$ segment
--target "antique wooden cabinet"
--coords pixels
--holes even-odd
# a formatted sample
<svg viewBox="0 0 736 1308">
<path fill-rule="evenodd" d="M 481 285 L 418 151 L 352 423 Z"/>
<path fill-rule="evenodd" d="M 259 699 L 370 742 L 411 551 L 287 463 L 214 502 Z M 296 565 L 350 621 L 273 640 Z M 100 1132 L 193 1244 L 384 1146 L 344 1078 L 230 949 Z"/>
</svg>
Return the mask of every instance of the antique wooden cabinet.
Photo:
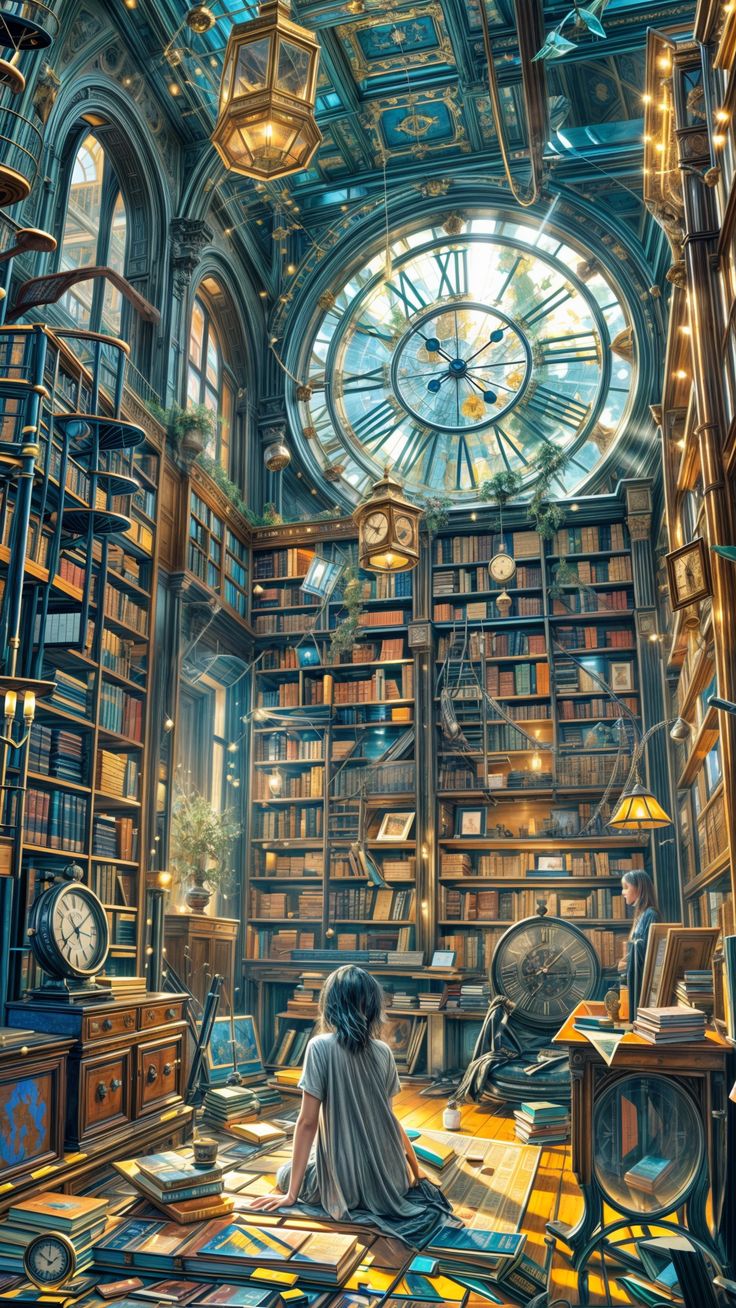
<svg viewBox="0 0 736 1308">
<path fill-rule="evenodd" d="M 165 939 L 167 959 L 183 983 L 187 985 L 197 1000 L 203 1004 L 210 986 L 212 975 L 219 974 L 224 976 L 228 992 L 232 997 L 234 985 L 235 951 L 239 922 L 235 919 L 214 917 L 201 913 L 166 914 L 165 923 Z"/>
<path fill-rule="evenodd" d="M 53 1034 L 71 1041 L 68 1063 L 65 1127 L 66 1148 L 86 1147 L 103 1138 L 113 1147 L 118 1137 L 131 1141 L 131 1129 L 147 1130 L 153 1116 L 182 1103 L 185 1080 L 186 1040 L 185 995 L 150 994 L 146 996 L 100 1003 L 59 1004 L 30 1001 L 9 1005 L 9 1024 Z"/>
<path fill-rule="evenodd" d="M 9 1193 L 34 1174 L 53 1172 L 63 1156 L 68 1054 L 74 1041 L 65 1036 L 35 1034 L 25 1023 L 26 1030 L 0 1028 L 0 1194 Z"/>
</svg>

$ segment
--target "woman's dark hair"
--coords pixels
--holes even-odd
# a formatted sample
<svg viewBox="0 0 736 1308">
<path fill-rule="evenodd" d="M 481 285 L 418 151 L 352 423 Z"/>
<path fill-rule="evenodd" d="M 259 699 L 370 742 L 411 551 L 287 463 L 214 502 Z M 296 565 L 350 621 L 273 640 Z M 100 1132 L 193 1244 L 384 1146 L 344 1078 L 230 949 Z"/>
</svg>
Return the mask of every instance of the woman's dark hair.
<svg viewBox="0 0 736 1308">
<path fill-rule="evenodd" d="M 345 965 L 330 974 L 323 985 L 319 1000 L 320 1024 L 322 1030 L 334 1033 L 339 1044 L 351 1052 L 356 1053 L 365 1049 L 371 1039 L 379 1034 L 383 1018 L 383 991 L 376 979 L 364 970 L 354 965 Z"/>
<path fill-rule="evenodd" d="M 649 908 L 653 909 L 656 915 L 660 914 L 656 891 L 654 884 L 648 873 L 642 870 L 633 870 L 625 872 L 622 879 L 627 885 L 632 886 L 637 890 L 638 896 L 634 911 L 634 922 L 636 922 L 643 912 Z"/>
</svg>

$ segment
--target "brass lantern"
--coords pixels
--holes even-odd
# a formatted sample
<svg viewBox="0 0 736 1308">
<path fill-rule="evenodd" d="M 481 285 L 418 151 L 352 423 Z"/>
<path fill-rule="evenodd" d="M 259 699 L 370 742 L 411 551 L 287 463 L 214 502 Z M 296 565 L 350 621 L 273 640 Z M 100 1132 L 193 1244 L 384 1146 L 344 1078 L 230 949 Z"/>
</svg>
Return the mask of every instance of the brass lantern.
<svg viewBox="0 0 736 1308">
<path fill-rule="evenodd" d="M 281 177 L 306 168 L 322 139 L 314 118 L 319 46 L 313 34 L 291 21 L 288 0 L 265 0 L 258 18 L 232 27 L 225 55 L 220 93 L 219 113 L 212 140 L 226 167 L 237 174 L 267 180 Z"/>
<path fill-rule="evenodd" d="M 387 573 L 411 570 L 418 564 L 418 552 L 420 509 L 402 497 L 402 485 L 391 477 L 387 466 L 383 478 L 374 484 L 371 497 L 357 508 L 352 515 L 358 530 L 358 550 L 360 567 L 367 570 Z"/>
</svg>

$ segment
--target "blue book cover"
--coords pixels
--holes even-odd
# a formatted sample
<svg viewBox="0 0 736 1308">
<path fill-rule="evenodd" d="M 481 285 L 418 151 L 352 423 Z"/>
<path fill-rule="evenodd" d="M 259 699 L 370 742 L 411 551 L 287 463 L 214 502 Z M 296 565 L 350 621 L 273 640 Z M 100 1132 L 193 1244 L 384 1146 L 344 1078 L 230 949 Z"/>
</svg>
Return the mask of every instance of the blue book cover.
<svg viewBox="0 0 736 1308">
<path fill-rule="evenodd" d="M 201 1248 L 196 1251 L 196 1257 L 209 1257 L 213 1256 L 229 1258 L 256 1260 L 260 1263 L 271 1262 L 287 1262 L 307 1237 L 307 1232 L 280 1229 L 272 1231 L 251 1226 L 229 1223 Z"/>
<path fill-rule="evenodd" d="M 526 1101 L 521 1104 L 521 1111 L 535 1121 L 560 1119 L 568 1116 L 568 1110 L 565 1106 L 546 1101 Z"/>
<path fill-rule="evenodd" d="M 654 1155 L 646 1155 L 626 1172 L 625 1179 L 639 1179 L 651 1182 L 655 1182 L 673 1167 L 673 1160 Z"/>
<path fill-rule="evenodd" d="M 522 1251 L 526 1238 L 525 1234 L 515 1233 L 503 1233 L 479 1229 L 459 1228 L 443 1228 L 434 1238 L 428 1247 L 432 1250 L 440 1250 L 445 1253 L 469 1254 L 474 1256 L 515 1257 Z"/>
</svg>

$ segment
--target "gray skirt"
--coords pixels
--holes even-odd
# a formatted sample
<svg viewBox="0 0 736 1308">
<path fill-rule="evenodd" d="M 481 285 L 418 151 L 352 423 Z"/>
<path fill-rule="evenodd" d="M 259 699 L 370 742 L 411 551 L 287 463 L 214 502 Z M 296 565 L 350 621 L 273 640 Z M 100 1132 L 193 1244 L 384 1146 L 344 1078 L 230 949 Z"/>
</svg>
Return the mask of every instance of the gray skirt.
<svg viewBox="0 0 736 1308">
<path fill-rule="evenodd" d="M 347 1212 L 338 1220 L 361 1226 L 371 1226 L 388 1236 L 394 1236 L 413 1248 L 423 1248 L 443 1226 L 461 1227 L 465 1224 L 453 1214 L 450 1203 L 440 1189 L 425 1177 L 415 1183 L 408 1189 L 405 1198 L 414 1210 L 410 1215 L 381 1214 L 362 1209 Z M 309 1159 L 296 1208 L 306 1216 L 328 1222 L 333 1220 L 321 1205 L 315 1159 Z M 279 1167 L 276 1177 L 277 1186 L 284 1194 L 288 1193 L 291 1171 L 291 1162 Z"/>
</svg>

